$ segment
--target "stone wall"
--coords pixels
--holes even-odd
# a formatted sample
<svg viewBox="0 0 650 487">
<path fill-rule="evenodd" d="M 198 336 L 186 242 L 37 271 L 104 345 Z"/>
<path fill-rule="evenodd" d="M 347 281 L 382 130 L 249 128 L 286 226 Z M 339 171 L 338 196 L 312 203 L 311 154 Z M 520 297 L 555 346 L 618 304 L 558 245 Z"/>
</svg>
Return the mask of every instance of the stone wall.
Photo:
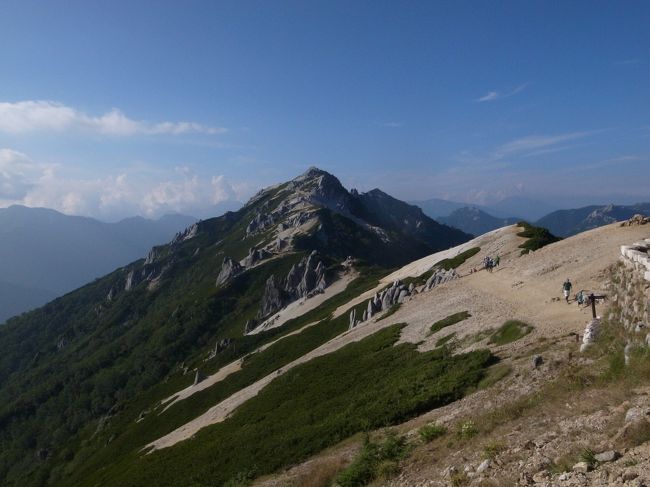
<svg viewBox="0 0 650 487">
<path fill-rule="evenodd" d="M 650 238 L 630 245 L 621 246 L 621 255 L 619 263 L 611 267 L 609 287 L 611 302 L 607 315 L 608 321 L 623 324 L 628 341 L 625 349 L 626 361 L 633 347 L 642 346 L 650 346 Z"/>
<path fill-rule="evenodd" d="M 633 245 L 627 245 L 621 246 L 621 259 L 625 265 L 635 269 L 646 281 L 650 282 L 650 238 L 649 238 L 642 241 L 634 243 Z"/>
</svg>

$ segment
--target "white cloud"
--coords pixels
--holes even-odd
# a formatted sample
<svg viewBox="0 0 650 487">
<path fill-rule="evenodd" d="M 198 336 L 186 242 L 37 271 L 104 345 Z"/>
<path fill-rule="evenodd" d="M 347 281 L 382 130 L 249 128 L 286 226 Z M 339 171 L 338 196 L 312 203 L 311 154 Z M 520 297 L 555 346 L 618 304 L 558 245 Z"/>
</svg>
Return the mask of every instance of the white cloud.
<svg viewBox="0 0 650 487">
<path fill-rule="evenodd" d="M 494 153 L 492 159 L 497 160 L 510 156 L 527 156 L 546 152 L 552 147 L 556 149 L 559 144 L 570 141 L 582 138 L 592 134 L 593 132 L 584 132 L 574 132 L 561 134 L 547 135 L 532 135 L 513 140 L 500 146 Z"/>
<path fill-rule="evenodd" d="M 0 149 L 0 207 L 15 204 L 22 204 L 27 206 L 52 208 L 67 214 L 84 215 L 107 219 L 115 219 L 138 214 L 149 217 L 157 217 L 166 213 L 183 213 L 197 215 L 210 214 L 210 209 L 220 204 L 242 201 L 249 197 L 254 189 L 245 184 L 231 184 L 224 175 L 201 176 L 188 167 L 177 167 L 170 171 L 147 167 L 132 168 L 112 174 L 84 177 L 61 166 L 40 164 L 29 159 L 25 154 L 9 149 Z"/>
<path fill-rule="evenodd" d="M 0 202 L 8 200 L 19 199 L 25 196 L 38 176 L 39 169 L 24 153 L 9 149 L 0 149 Z"/>
<path fill-rule="evenodd" d="M 525 83 L 518 86 L 512 90 L 504 93 L 496 91 L 490 91 L 485 95 L 475 100 L 478 102 L 487 102 L 510 97 L 523 91 L 528 85 L 528 83 Z"/>
<path fill-rule="evenodd" d="M 484 95 L 484 96 L 477 99 L 478 102 L 483 102 L 495 100 L 499 98 L 499 93 L 495 91 L 491 91 Z"/>
<path fill-rule="evenodd" d="M 0 132 L 15 134 L 20 134 L 39 131 L 44 132 L 86 131 L 108 135 L 119 136 L 150 135 L 179 135 L 188 133 L 215 134 L 226 132 L 226 128 L 207 126 L 193 122 L 151 122 L 131 119 L 118 109 L 114 108 L 105 114 L 98 116 L 92 116 L 68 106 L 54 101 L 30 100 L 12 103 L 8 102 L 0 102 Z"/>
</svg>

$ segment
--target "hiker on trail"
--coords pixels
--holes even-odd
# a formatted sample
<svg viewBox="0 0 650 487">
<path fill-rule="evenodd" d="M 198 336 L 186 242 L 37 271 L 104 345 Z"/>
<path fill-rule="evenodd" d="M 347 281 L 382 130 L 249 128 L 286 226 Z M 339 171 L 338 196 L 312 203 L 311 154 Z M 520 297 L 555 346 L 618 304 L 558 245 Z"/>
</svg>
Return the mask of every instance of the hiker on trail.
<svg viewBox="0 0 650 487">
<path fill-rule="evenodd" d="M 501 256 L 497 255 L 494 260 L 494 263 L 497 268 L 500 264 L 500 257 Z"/>
<path fill-rule="evenodd" d="M 566 302 L 569 303 L 569 296 L 572 288 L 572 284 L 569 279 L 570 278 L 567 278 L 563 285 L 563 291 Z"/>
<path fill-rule="evenodd" d="M 584 290 L 581 290 L 576 296 L 576 300 L 578 305 L 580 306 L 584 304 L 585 302 Z"/>
</svg>

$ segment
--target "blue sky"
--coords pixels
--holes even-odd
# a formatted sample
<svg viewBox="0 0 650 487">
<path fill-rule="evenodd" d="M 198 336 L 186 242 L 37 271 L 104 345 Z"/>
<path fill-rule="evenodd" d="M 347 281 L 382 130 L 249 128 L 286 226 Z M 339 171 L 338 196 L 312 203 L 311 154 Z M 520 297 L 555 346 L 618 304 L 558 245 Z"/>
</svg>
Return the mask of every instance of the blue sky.
<svg viewBox="0 0 650 487">
<path fill-rule="evenodd" d="M 475 203 L 491 203 L 506 197 L 523 195 L 566 206 L 596 202 L 650 200 L 650 2 L 530 2 L 234 1 L 127 1 L 1 1 L 0 15 L 0 206 L 19 203 L 110 219 L 136 214 L 153 216 L 176 211 L 206 216 L 234 200 L 245 200 L 260 187 L 291 178 L 313 164 L 336 174 L 346 186 L 366 190 L 378 187 L 404 200 L 440 197 Z"/>
</svg>

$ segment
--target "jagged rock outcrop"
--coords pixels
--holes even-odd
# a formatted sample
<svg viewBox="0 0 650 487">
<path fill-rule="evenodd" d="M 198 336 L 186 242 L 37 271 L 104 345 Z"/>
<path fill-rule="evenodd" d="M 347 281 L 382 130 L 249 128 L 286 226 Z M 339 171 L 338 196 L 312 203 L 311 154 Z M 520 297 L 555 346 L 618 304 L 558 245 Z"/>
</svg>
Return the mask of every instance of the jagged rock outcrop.
<svg viewBox="0 0 650 487">
<path fill-rule="evenodd" d="M 309 256 L 304 257 L 297 263 L 293 265 L 286 276 L 280 280 L 274 274 L 267 280 L 259 312 L 257 318 L 261 320 L 275 313 L 288 304 L 298 299 L 312 296 L 324 291 L 328 284 L 325 267 L 317 252 L 313 251 Z"/>
<path fill-rule="evenodd" d="M 304 258 L 298 263 L 293 265 L 285 280 L 285 291 L 296 299 L 309 296 L 323 292 L 327 285 L 325 269 L 323 264 L 318 255 L 314 250 L 308 257 Z"/>
<path fill-rule="evenodd" d="M 163 251 L 162 247 L 153 247 L 149 252 L 145 260 L 144 265 L 149 265 L 153 264 L 158 261 L 158 260 L 161 256 Z"/>
<path fill-rule="evenodd" d="M 131 269 L 128 274 L 126 278 L 124 289 L 125 291 L 129 291 L 139 283 L 139 280 L 134 269 Z"/>
<path fill-rule="evenodd" d="M 352 310 L 350 314 L 349 329 L 353 328 L 359 324 L 370 319 L 379 312 L 386 311 L 395 305 L 403 303 L 411 296 L 418 294 L 418 290 L 412 281 L 408 286 L 397 280 L 389 287 L 385 288 L 368 301 L 365 309 L 360 318 L 357 319 L 356 310 Z M 447 270 L 441 269 L 436 269 L 420 290 L 425 291 L 431 290 L 437 286 L 459 278 L 459 276 L 454 269 Z"/>
<path fill-rule="evenodd" d="M 173 246 L 194 238 L 198 234 L 199 226 L 199 222 L 193 224 L 183 231 L 176 234 L 174 238 L 169 244 Z"/>
<path fill-rule="evenodd" d="M 621 226 L 629 226 L 642 225 L 649 224 L 650 222 L 650 217 L 640 214 L 635 214 L 634 216 L 627 220 L 621 223 Z"/>
<path fill-rule="evenodd" d="M 209 360 L 213 358 L 218 354 L 222 352 L 231 346 L 232 342 L 231 338 L 225 338 L 217 341 L 214 348 L 210 352 L 206 360 Z"/>
<path fill-rule="evenodd" d="M 259 233 L 265 230 L 271 226 L 275 223 L 275 215 L 271 213 L 267 213 L 266 211 L 259 211 L 253 218 L 249 223 L 246 229 L 246 235 L 249 236 Z"/>
<path fill-rule="evenodd" d="M 248 254 L 241 263 L 243 267 L 248 268 L 265 259 L 269 258 L 272 255 L 267 250 L 263 248 L 259 249 L 255 247 L 251 247 Z"/>
<path fill-rule="evenodd" d="M 259 325 L 259 321 L 255 319 L 249 319 L 245 324 L 244 328 L 244 332 L 245 334 L 250 332 L 254 329 Z"/>
<path fill-rule="evenodd" d="M 196 370 L 195 377 L 193 383 L 193 385 L 196 385 L 201 382 L 206 378 L 202 371 L 198 368 Z"/>
<path fill-rule="evenodd" d="M 244 271 L 244 269 L 239 263 L 227 255 L 224 259 L 221 270 L 216 280 L 216 286 L 220 286 L 232 278 Z"/>
<path fill-rule="evenodd" d="M 440 284 L 445 283 L 458 278 L 458 275 L 454 269 L 446 270 L 442 269 L 438 269 L 430 276 L 425 285 L 425 290 L 429 290 L 435 287 Z"/>
<path fill-rule="evenodd" d="M 283 291 L 275 275 L 271 275 L 266 282 L 263 296 L 259 311 L 257 316 L 260 320 L 280 310 L 285 305 L 286 299 L 283 294 Z"/>
</svg>

